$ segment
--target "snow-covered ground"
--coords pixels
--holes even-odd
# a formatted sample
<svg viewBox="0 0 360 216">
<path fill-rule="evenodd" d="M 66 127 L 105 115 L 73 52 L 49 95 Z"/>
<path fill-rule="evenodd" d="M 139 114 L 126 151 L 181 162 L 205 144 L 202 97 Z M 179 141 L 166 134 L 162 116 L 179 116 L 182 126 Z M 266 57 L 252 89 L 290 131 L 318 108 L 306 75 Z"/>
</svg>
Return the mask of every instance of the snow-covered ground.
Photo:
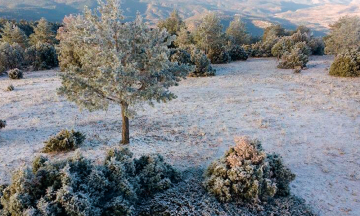
<svg viewBox="0 0 360 216">
<path fill-rule="evenodd" d="M 312 57 L 308 69 L 299 74 L 293 74 L 291 70 L 276 70 L 276 60 L 271 58 L 261 59 L 251 59 L 247 61 L 215 66 L 218 71 L 217 76 L 206 78 L 188 78 L 172 90 L 179 98 L 166 104 L 158 104 L 154 107 L 146 106 L 131 120 L 131 150 L 137 155 L 157 152 L 163 154 L 169 162 L 182 169 L 192 166 L 205 166 L 212 160 L 220 156 L 232 145 L 234 136 L 246 135 L 261 140 L 265 149 L 269 152 L 279 152 L 284 158 L 285 162 L 297 176 L 292 186 L 292 192 L 305 199 L 322 215 L 360 215 L 360 78 L 338 78 L 329 76 L 327 71 L 333 57 Z M 29 164 L 34 156 L 38 155 L 46 139 L 64 128 L 80 130 L 87 135 L 87 141 L 81 149 L 84 155 L 101 162 L 105 152 L 109 147 L 118 146 L 121 138 L 121 115 L 119 107 L 113 106 L 107 111 L 89 112 L 85 110 L 81 112 L 75 105 L 56 95 L 56 90 L 61 84 L 57 71 L 25 72 L 25 80 L 10 80 L 5 76 L 0 77 L 0 119 L 7 120 L 7 128 L 0 130 L 0 183 L 9 183 L 11 171 L 22 165 Z M 3 91 L 10 83 L 16 87 L 11 93 Z M 50 155 L 54 158 L 63 158 L 73 153 Z"/>
</svg>

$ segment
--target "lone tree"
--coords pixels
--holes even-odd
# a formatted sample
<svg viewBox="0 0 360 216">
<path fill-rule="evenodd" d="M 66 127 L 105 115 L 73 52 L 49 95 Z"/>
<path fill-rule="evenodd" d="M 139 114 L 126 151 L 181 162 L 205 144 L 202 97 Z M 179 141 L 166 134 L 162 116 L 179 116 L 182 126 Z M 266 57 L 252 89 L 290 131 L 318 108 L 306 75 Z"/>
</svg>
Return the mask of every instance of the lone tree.
<svg viewBox="0 0 360 216">
<path fill-rule="evenodd" d="M 148 102 L 151 106 L 154 102 L 166 102 L 177 97 L 167 89 L 177 84 L 181 79 L 186 77 L 190 70 L 190 66 L 169 61 L 170 51 L 167 46 L 175 39 L 164 30 L 153 29 L 143 22 L 142 17 L 138 15 L 135 21 L 124 23 L 122 12 L 120 8 L 120 0 L 99 1 L 99 7 L 94 10 L 85 8 L 84 15 L 64 18 L 64 26 L 58 30 L 58 37 L 60 41 L 60 56 L 63 45 L 68 49 L 71 43 L 77 60 L 69 61 L 62 76 L 62 86 L 58 91 L 60 95 L 65 95 L 67 99 L 91 111 L 101 109 L 107 109 L 110 103 L 120 104 L 122 111 L 122 144 L 129 144 L 129 117 L 133 112 L 131 105 Z"/>
</svg>

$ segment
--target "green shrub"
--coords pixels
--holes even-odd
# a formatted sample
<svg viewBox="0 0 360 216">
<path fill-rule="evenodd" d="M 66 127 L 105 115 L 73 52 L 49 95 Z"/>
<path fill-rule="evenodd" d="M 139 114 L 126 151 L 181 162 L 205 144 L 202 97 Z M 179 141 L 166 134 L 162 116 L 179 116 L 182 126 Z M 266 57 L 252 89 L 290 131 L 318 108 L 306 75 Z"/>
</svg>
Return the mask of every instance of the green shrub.
<svg viewBox="0 0 360 216">
<path fill-rule="evenodd" d="M 16 43 L 11 45 L 10 44 L 5 42 L 0 44 L 0 74 L 5 71 L 9 69 L 19 68 L 23 68 L 22 67 L 24 63 L 24 51 L 22 47 Z"/>
<path fill-rule="evenodd" d="M 202 77 L 213 76 L 216 74 L 216 70 L 212 68 L 211 63 L 207 56 L 204 53 L 204 52 L 198 49 L 194 48 L 192 48 L 191 51 L 191 61 L 194 66 L 195 64 L 195 70 L 189 73 L 189 76 L 192 77 Z"/>
<path fill-rule="evenodd" d="M 192 64 L 191 59 L 191 55 L 186 50 L 182 49 L 172 49 L 170 53 L 170 61 L 174 62 L 178 62 L 180 64 Z"/>
<path fill-rule="evenodd" d="M 7 127 L 6 126 L 6 121 L 4 120 L 0 120 L 0 129 Z"/>
<path fill-rule="evenodd" d="M 360 48 L 358 49 L 354 49 L 340 54 L 335 57 L 335 59 L 330 68 L 329 74 L 334 76 L 347 77 L 355 77 L 360 76 Z"/>
<path fill-rule="evenodd" d="M 78 154 L 71 158 L 58 161 L 51 161 L 44 157 L 39 157 L 34 160 L 32 167 L 18 170 L 12 177 L 12 183 L 3 190 L 3 194 L 1 198 L 2 212 L 3 215 L 25 215 L 30 212 L 34 215 L 95 215 L 99 216 L 106 215 L 117 215 L 122 216 L 133 215 L 138 204 L 147 199 L 156 192 L 164 190 L 169 187 L 162 187 L 165 179 L 173 175 L 173 169 L 168 167 L 168 165 L 157 157 L 150 156 L 138 161 L 134 160 L 131 152 L 125 149 L 113 149 L 109 151 L 103 164 L 95 164 Z"/>
<path fill-rule="evenodd" d="M 271 52 L 274 57 L 278 57 L 279 58 L 285 54 L 286 52 L 290 52 L 293 47 L 295 44 L 291 37 L 281 37 L 283 38 L 279 39 L 277 43 L 272 47 Z"/>
<path fill-rule="evenodd" d="M 278 37 L 271 37 L 266 40 L 267 41 L 258 42 L 252 45 L 251 48 L 251 54 L 249 54 L 253 57 L 271 57 L 273 56 L 271 52 L 272 51 L 272 47 L 281 39 Z"/>
<path fill-rule="evenodd" d="M 278 66 L 278 68 L 285 69 L 294 69 L 298 67 L 305 68 L 309 60 L 309 50 L 304 43 L 299 43 L 293 47 L 291 51 L 292 52 L 286 52 L 283 54 Z"/>
<path fill-rule="evenodd" d="M 55 136 L 50 138 L 48 141 L 44 142 L 45 145 L 41 152 L 47 153 L 56 152 L 69 151 L 73 150 L 77 148 L 84 142 L 85 138 L 83 134 L 79 132 L 75 132 L 74 130 L 70 131 L 66 130 L 63 130 L 60 132 Z"/>
<path fill-rule="evenodd" d="M 146 197 L 151 196 L 156 193 L 167 189 L 171 187 L 175 183 L 179 182 L 181 178 L 180 173 L 176 171 L 173 167 L 168 164 L 164 162 L 164 158 L 161 155 L 156 154 L 152 155 L 141 156 L 139 159 L 135 159 L 134 164 L 135 162 L 135 168 L 136 172 L 135 173 L 138 178 L 140 182 L 140 188 L 138 194 L 142 197 Z"/>
<path fill-rule="evenodd" d="M 8 73 L 9 78 L 12 79 L 22 79 L 23 77 L 23 72 L 17 68 L 13 69 L 11 69 Z"/>
<path fill-rule="evenodd" d="M 34 70 L 41 70 L 50 69 L 54 67 L 58 66 L 58 63 L 56 51 L 54 46 L 50 44 L 46 43 L 40 43 L 40 42 L 30 47 L 25 50 L 25 58 L 28 65 L 32 66 Z"/>
<path fill-rule="evenodd" d="M 228 50 L 228 52 L 230 56 L 232 61 L 245 60 L 249 59 L 248 58 L 248 54 L 247 53 L 242 46 L 236 45 L 231 46 Z"/>
<path fill-rule="evenodd" d="M 294 196 L 280 197 L 275 197 L 267 202 L 259 203 L 255 205 L 252 203 L 247 204 L 231 202 L 232 203 L 221 203 L 213 196 L 209 195 L 202 185 L 202 178 L 203 170 L 199 169 L 191 169 L 186 171 L 182 174 L 184 180 L 170 189 L 162 193 L 157 193 L 152 200 L 150 199 L 144 202 L 141 206 L 137 207 L 137 215 L 144 216 L 150 216 L 191 215 L 195 216 L 200 215 L 221 215 L 266 216 L 272 215 L 275 216 L 281 216 L 285 215 L 292 216 L 315 216 L 311 208 L 307 206 L 304 200 Z"/>
<path fill-rule="evenodd" d="M 6 89 L 6 91 L 13 91 L 15 89 L 13 85 L 9 85 Z"/>
<path fill-rule="evenodd" d="M 213 48 L 208 51 L 207 56 L 210 60 L 212 64 L 222 64 L 231 62 L 231 58 L 229 54 L 226 50 L 225 47 L 221 47 L 217 48 Z"/>
<path fill-rule="evenodd" d="M 312 54 L 313 55 L 324 55 L 325 51 L 325 46 L 324 42 L 322 38 L 313 38 L 308 42 L 308 46 L 310 47 Z"/>
<path fill-rule="evenodd" d="M 276 195 L 280 196 L 286 194 L 289 190 L 288 185 L 295 177 L 295 175 L 291 173 L 291 171 L 283 166 L 281 158 L 275 155 L 267 155 L 263 150 L 260 142 L 255 140 L 251 141 L 242 138 L 236 140 L 236 146 L 231 148 L 225 154 L 225 156 L 220 159 L 213 162 L 208 168 L 205 175 L 204 185 L 207 190 L 218 198 L 222 202 L 238 201 L 247 202 L 253 202 L 266 201 Z"/>
</svg>

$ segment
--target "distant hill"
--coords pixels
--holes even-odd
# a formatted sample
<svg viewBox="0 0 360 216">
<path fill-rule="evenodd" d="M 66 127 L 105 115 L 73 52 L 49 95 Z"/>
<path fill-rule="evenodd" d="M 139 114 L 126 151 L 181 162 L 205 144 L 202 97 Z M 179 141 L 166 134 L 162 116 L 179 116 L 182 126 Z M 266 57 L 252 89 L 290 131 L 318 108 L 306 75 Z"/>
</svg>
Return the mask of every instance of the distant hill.
<svg viewBox="0 0 360 216">
<path fill-rule="evenodd" d="M 258 35 L 262 33 L 262 29 L 272 23 L 279 23 L 288 28 L 292 29 L 297 25 L 304 24 L 314 29 L 317 34 L 323 34 L 327 29 L 329 24 L 337 20 L 339 17 L 347 15 L 360 15 L 360 0 L 199 0 L 195 1 L 191 0 L 124 0 L 123 7 L 124 12 L 128 20 L 133 19 L 137 11 L 144 15 L 149 22 L 154 24 L 168 16 L 174 8 L 178 9 L 181 14 L 187 20 L 189 27 L 194 27 L 205 13 L 209 11 L 217 11 L 222 16 L 225 26 L 235 15 L 242 17 L 246 24 L 251 34 Z M 18 19 L 37 20 L 44 17 L 50 21 L 61 21 L 65 15 L 80 13 L 85 5 L 93 9 L 97 4 L 97 0 L 0 0 L 0 16 L 4 18 L 13 19 Z"/>
</svg>

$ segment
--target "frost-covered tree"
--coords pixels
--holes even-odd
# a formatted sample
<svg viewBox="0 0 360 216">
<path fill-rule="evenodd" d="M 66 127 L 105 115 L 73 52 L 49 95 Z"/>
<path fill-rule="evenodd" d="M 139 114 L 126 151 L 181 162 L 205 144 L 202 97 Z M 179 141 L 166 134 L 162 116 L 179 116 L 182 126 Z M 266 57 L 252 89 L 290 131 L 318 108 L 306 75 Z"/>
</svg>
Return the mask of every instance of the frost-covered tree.
<svg viewBox="0 0 360 216">
<path fill-rule="evenodd" d="M 10 23 L 11 22 L 6 22 L 6 23 L 2 29 L 1 27 L 1 36 L 0 41 L 9 43 L 11 45 L 15 43 L 19 44 L 22 48 L 26 48 L 26 47 L 28 43 L 28 39 L 26 35 L 19 27 L 15 25 Z"/>
<path fill-rule="evenodd" d="M 15 43 L 11 45 L 9 43 L 5 42 L 0 44 L 0 73 L 1 73 L 9 69 L 20 68 L 22 68 L 24 61 L 24 51 L 22 47 L 19 44 Z"/>
<path fill-rule="evenodd" d="M 175 46 L 182 48 L 185 48 L 190 46 L 194 44 L 194 40 L 193 36 L 188 30 L 186 27 L 182 27 L 178 33 L 178 34 L 175 41 L 174 40 Z"/>
<path fill-rule="evenodd" d="M 246 28 L 245 23 L 242 22 L 240 18 L 236 17 L 235 17 L 233 21 L 230 24 L 226 31 L 226 33 L 229 37 L 233 44 L 234 43 L 236 45 L 241 45 L 250 43 L 250 36 L 247 32 Z"/>
<path fill-rule="evenodd" d="M 62 76 L 62 87 L 58 90 L 60 95 L 65 95 L 68 100 L 75 102 L 78 106 L 91 110 L 106 109 L 112 103 L 120 105 L 122 110 L 122 144 L 129 144 L 129 116 L 135 112 L 131 107 L 135 104 L 142 104 L 147 102 L 151 105 L 155 102 L 166 102 L 177 97 L 167 89 L 177 84 L 181 79 L 186 77 L 190 69 L 190 66 L 169 61 L 170 51 L 168 47 L 175 39 L 164 30 L 150 28 L 142 19 L 140 15 L 132 22 L 122 23 L 123 17 L 120 7 L 120 0 L 108 0 L 99 2 L 99 6 L 96 10 L 85 9 L 84 14 L 76 16 L 64 23 L 64 27 L 59 30 L 60 50 L 68 44 L 73 44 L 73 51 L 79 58 L 75 64 L 70 63 L 65 67 L 65 72 Z"/>
<path fill-rule="evenodd" d="M 360 45 L 360 17 L 356 16 L 351 17 L 349 16 L 340 18 L 336 23 L 330 25 L 330 34 L 325 37 L 324 41 L 326 46 L 325 51 L 328 54 L 338 54 L 353 49 L 357 49 Z"/>
<path fill-rule="evenodd" d="M 30 35 L 30 42 L 32 45 L 36 45 L 38 42 L 51 44 L 55 44 L 56 42 L 55 35 L 53 31 L 52 32 L 52 27 L 47 21 L 45 18 L 41 18 L 38 23 L 34 29 L 34 33 Z"/>
<path fill-rule="evenodd" d="M 194 39 L 196 43 L 197 47 L 204 51 L 212 63 L 225 63 L 229 61 L 230 57 L 226 51 L 226 43 L 227 39 L 225 34 L 223 31 L 223 26 L 220 19 L 216 13 L 209 13 L 203 18 L 200 24 L 196 30 L 194 34 Z"/>
<path fill-rule="evenodd" d="M 279 25 L 273 25 L 271 26 L 266 28 L 263 35 L 263 41 L 267 41 L 268 39 L 272 39 L 274 37 L 280 37 L 285 36 L 287 35 L 285 29 Z"/>
<path fill-rule="evenodd" d="M 165 29 L 164 28 L 168 31 L 169 34 L 173 35 L 177 35 L 181 28 L 185 27 L 185 24 L 179 14 L 177 10 L 174 10 L 167 19 L 163 20 L 162 20 L 158 23 L 158 27 L 161 29 Z"/>
</svg>

